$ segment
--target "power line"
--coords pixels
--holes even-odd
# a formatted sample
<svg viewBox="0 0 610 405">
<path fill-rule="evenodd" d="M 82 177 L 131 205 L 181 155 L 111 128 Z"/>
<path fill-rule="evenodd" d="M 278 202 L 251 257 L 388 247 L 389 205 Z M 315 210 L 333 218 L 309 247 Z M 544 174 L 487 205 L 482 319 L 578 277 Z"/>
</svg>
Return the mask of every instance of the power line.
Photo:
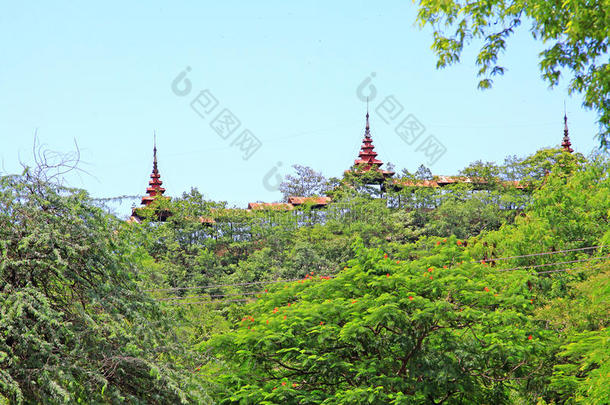
<svg viewBox="0 0 610 405">
<path fill-rule="evenodd" d="M 222 284 L 202 286 L 175 287 L 156 289 L 143 290 L 149 292 L 168 292 L 190 290 L 230 287 L 239 286 L 260 285 L 280 283 L 299 281 L 305 279 L 301 278 L 293 279 L 280 279 L 267 281 L 247 282 L 242 283 Z M 597 245 L 588 247 L 536 253 L 524 255 L 504 257 L 475 261 L 474 263 L 492 262 L 501 260 L 557 254 L 596 249 L 601 248 L 608 247 L 608 245 Z M 501 272 L 542 267 L 563 264 L 567 264 L 583 262 L 594 260 L 598 260 L 606 258 L 610 258 L 610 255 L 606 256 L 571 261 L 550 263 L 537 265 L 524 266 L 506 269 L 496 269 Z M 335 274 L 328 276 L 319 276 L 325 278 L 336 278 Z M 311 280 L 318 280 L 318 278 L 311 278 Z M 229 295 L 215 295 L 219 297 Z M 246 295 L 244 293 L 234 295 Z M 250 293 L 253 295 L 257 293 Z"/>
<path fill-rule="evenodd" d="M 253 298 L 239 299 L 216 300 L 202 301 L 180 302 L 167 302 L 167 304 L 176 305 L 190 305 L 207 304 L 218 303 L 237 302 L 241 302 L 254 301 L 260 299 L 257 297 L 251 297 Z M 583 271 L 596 270 L 596 268 L 583 268 L 579 269 L 569 268 L 564 268 L 566 269 L 551 270 L 529 273 L 535 275 L 551 273 L 565 272 L 570 271 Z M 202 298 L 208 296 L 193 296 L 195 297 L 177 298 L 173 298 L 176 300 L 182 300 L 190 298 Z M 258 293 L 244 293 L 243 295 L 251 294 L 253 295 Z M 159 299 L 156 301 L 165 301 L 169 299 Z M 226 296 L 233 295 L 240 295 L 238 294 L 229 294 Z M 261 295 L 265 292 L 260 292 Z M 223 295 L 219 295 L 220 298 Z"/>
<path fill-rule="evenodd" d="M 201 286 L 178 287 L 157 289 L 152 289 L 144 290 L 147 292 L 154 292 L 175 291 L 184 290 L 201 289 L 218 288 L 223 287 L 240 286 L 251 285 L 270 284 L 278 282 L 287 282 L 301 280 L 299 279 L 294 279 L 290 280 L 281 280 L 269 281 L 249 282 L 230 284 L 224 284 Z"/>
<path fill-rule="evenodd" d="M 506 269 L 497 269 L 498 272 L 501 272 L 517 270 L 533 268 L 538 268 L 542 267 L 558 265 L 563 264 L 568 264 L 585 262 L 595 260 L 607 259 L 610 258 L 610 254 L 606 256 L 589 258 L 585 259 L 576 260 L 561 262 L 548 263 L 544 264 L 524 266 Z"/>
<path fill-rule="evenodd" d="M 168 302 L 168 304 L 175 305 L 182 305 L 203 304 L 217 303 L 232 302 L 238 302 L 253 301 L 257 299 L 258 298 L 250 298 L 246 299 L 242 299 L 222 300 L 198 301 L 192 302 Z"/>
<path fill-rule="evenodd" d="M 283 280 L 281 279 L 270 281 L 248 282 L 231 284 L 225 284 L 202 286 L 176 287 L 172 288 L 154 289 L 143 290 L 149 292 L 157 292 L 178 291 L 183 290 L 204 289 L 225 287 L 240 286 L 250 285 L 271 284 L 285 282 L 293 282 L 295 281 L 304 280 L 304 278 L 297 278 L 293 279 L 289 279 Z M 333 278 L 336 276 L 332 275 L 330 276 L 320 276 L 320 278 Z M 312 280 L 318 280 L 315 278 L 309 278 Z"/>
<path fill-rule="evenodd" d="M 249 298 L 247 299 L 240 299 L 218 300 L 203 301 L 185 302 L 168 302 L 168 304 L 175 305 L 194 305 L 203 304 L 218 303 L 237 302 L 241 302 L 254 301 L 260 298 Z M 538 272 L 530 273 L 533 275 L 552 273 L 572 271 L 584 271 L 595 270 L 595 268 L 577 269 L 572 268 L 568 269 L 553 270 Z M 162 301 L 161 299 L 157 301 Z"/>
<path fill-rule="evenodd" d="M 596 246 L 587 247 L 571 249 L 557 251 L 553 251 L 545 252 L 530 254 L 516 256 L 504 257 L 488 259 L 483 259 L 475 262 L 481 263 L 484 262 L 490 262 L 502 260 L 506 260 L 518 258 L 532 257 L 536 256 L 549 255 L 563 253 L 594 249 L 608 247 L 608 245 L 600 245 Z"/>
<path fill-rule="evenodd" d="M 572 268 L 570 269 L 550 270 L 538 272 L 530 273 L 534 275 L 552 273 L 562 272 L 571 271 L 585 271 L 594 270 L 597 268 L 592 267 L 590 268 L 586 268 L 576 269 Z"/>
<path fill-rule="evenodd" d="M 185 300 L 203 298 L 216 298 L 233 296 L 254 295 L 265 294 L 265 291 L 258 291 L 256 292 L 251 292 L 239 293 L 229 294 L 207 295 L 200 295 L 181 297 L 173 297 L 155 299 L 158 301 L 164 301 Z"/>
</svg>

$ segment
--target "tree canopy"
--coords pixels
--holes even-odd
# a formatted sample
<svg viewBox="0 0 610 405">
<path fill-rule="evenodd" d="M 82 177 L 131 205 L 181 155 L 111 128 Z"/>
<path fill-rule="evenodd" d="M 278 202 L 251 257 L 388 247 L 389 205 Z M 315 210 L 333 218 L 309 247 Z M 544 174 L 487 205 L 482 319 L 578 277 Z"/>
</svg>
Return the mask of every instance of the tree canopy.
<svg viewBox="0 0 610 405">
<path fill-rule="evenodd" d="M 600 129 L 598 135 L 601 147 L 607 149 L 610 141 L 610 69 L 608 49 L 610 42 L 610 3 L 606 0 L 587 1 L 583 0 L 552 1 L 540 0 L 529 1 L 521 0 L 506 2 L 498 0 L 487 1 L 441 0 L 420 0 L 417 19 L 421 26 L 430 25 L 434 31 L 433 48 L 438 57 L 437 67 L 441 68 L 459 62 L 464 48 L 473 42 L 481 44 L 475 62 L 479 69 L 477 74 L 481 79 L 478 86 L 482 89 L 490 88 L 495 77 L 504 74 L 506 67 L 500 63 L 501 53 L 507 48 L 509 39 L 521 24 L 527 24 L 533 38 L 543 43 L 546 47 L 540 54 L 540 68 L 543 78 L 552 87 L 558 85 L 562 78 L 569 81 L 569 93 L 583 93 L 583 106 L 594 109 L 598 113 Z"/>
<path fill-rule="evenodd" d="M 603 403 L 608 396 L 608 280 L 610 260 L 610 162 L 603 156 L 588 158 L 552 148 L 499 164 L 473 162 L 462 173 L 480 181 L 425 187 L 406 174 L 399 184 L 387 179 L 372 190 L 367 182 L 382 180 L 350 172 L 332 182 L 333 202 L 321 209 L 305 205 L 290 209 L 243 210 L 207 199 L 196 189 L 170 200 L 161 197 L 143 211 L 139 222 L 125 221 L 103 211 L 84 191 L 64 187 L 31 174 L 0 177 L 0 403 L 159 403 L 324 404 L 481 403 L 516 404 Z M 160 210 L 172 215 L 160 218 Z"/>
</svg>

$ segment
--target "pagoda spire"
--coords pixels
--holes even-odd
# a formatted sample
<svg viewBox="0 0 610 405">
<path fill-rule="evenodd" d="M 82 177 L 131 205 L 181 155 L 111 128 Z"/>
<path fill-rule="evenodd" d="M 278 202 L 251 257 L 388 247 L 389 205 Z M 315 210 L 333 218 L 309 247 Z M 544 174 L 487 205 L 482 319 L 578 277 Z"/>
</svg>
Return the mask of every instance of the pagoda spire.
<svg viewBox="0 0 610 405">
<path fill-rule="evenodd" d="M 364 137 L 358 157 L 354 162 L 354 165 L 363 167 L 364 171 L 375 170 L 390 176 L 395 172 L 382 170 L 380 168 L 384 163 L 380 160 L 376 158 L 378 154 L 374 151 L 374 147 L 370 129 L 368 105 L 368 98 L 367 100 L 367 106 L 365 130 Z"/>
<path fill-rule="evenodd" d="M 146 190 L 147 195 L 142 198 L 141 204 L 147 206 L 151 204 L 157 196 L 162 196 L 166 189 L 162 187 L 163 182 L 160 180 L 160 176 L 158 168 L 157 152 L 156 143 L 156 132 L 154 135 L 153 158 L 153 168 L 152 172 L 150 176 L 149 186 Z"/>
<path fill-rule="evenodd" d="M 153 173 L 158 173 L 157 161 L 157 157 L 156 138 L 156 130 L 154 133 L 153 160 Z"/>
<path fill-rule="evenodd" d="M 567 122 L 567 116 L 564 110 L 564 133 L 563 140 L 561 145 L 563 149 L 567 152 L 571 153 L 574 151 L 571 147 L 571 143 L 569 138 L 569 134 Z"/>
<path fill-rule="evenodd" d="M 368 104 L 368 97 L 367 99 L 367 108 L 366 117 L 365 134 L 365 138 L 371 138 L 370 129 L 369 119 Z"/>
</svg>

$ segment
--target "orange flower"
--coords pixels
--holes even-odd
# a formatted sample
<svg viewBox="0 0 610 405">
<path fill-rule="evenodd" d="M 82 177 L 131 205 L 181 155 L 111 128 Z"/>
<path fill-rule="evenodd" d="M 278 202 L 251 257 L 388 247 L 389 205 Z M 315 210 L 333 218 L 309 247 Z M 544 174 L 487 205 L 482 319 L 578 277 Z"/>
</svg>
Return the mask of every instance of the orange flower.
<svg viewBox="0 0 610 405">
<path fill-rule="evenodd" d="M 488 287 L 484 287 L 484 291 L 487 292 L 491 291 L 489 290 Z"/>
<path fill-rule="evenodd" d="M 323 325 L 325 323 L 322 321 L 320 321 L 320 325 Z"/>
<path fill-rule="evenodd" d="M 532 335 L 529 335 L 528 338 L 528 340 L 532 340 L 533 339 Z"/>
<path fill-rule="evenodd" d="M 443 242 L 447 242 L 447 239 L 445 238 L 444 237 Z"/>
<path fill-rule="evenodd" d="M 287 317 L 285 314 L 283 318 L 285 320 Z"/>
<path fill-rule="evenodd" d="M 447 269 L 449 267 L 445 265 L 445 266 L 442 267 L 445 269 Z"/>
<path fill-rule="evenodd" d="M 314 274 L 313 270 L 311 273 L 310 271 L 310 275 L 314 275 Z"/>
<path fill-rule="evenodd" d="M 291 304 L 289 301 L 287 305 L 289 308 L 291 305 Z"/>
<path fill-rule="evenodd" d="M 387 272 L 386 277 L 390 277 L 390 274 L 388 273 Z"/>
<path fill-rule="evenodd" d="M 407 297 L 410 299 L 408 300 L 412 300 L 415 298 L 412 296 Z"/>
<path fill-rule="evenodd" d="M 278 312 L 278 308 L 276 306 L 273 311 L 273 313 L 277 313 Z"/>
<path fill-rule="evenodd" d="M 459 239 L 457 242 L 457 245 L 462 245 L 462 243 Z"/>
<path fill-rule="evenodd" d="M 264 292 L 267 293 L 268 291 L 268 289 L 265 289 Z"/>
<path fill-rule="evenodd" d="M 297 385 L 298 384 L 294 383 L 292 385 L 293 388 L 297 387 Z"/>
<path fill-rule="evenodd" d="M 440 243 L 442 242 L 438 241 L 436 243 L 437 246 L 441 244 Z"/>
<path fill-rule="evenodd" d="M 399 264 L 400 262 L 400 260 L 397 260 L 396 263 Z"/>
<path fill-rule="evenodd" d="M 431 267 L 427 269 L 428 272 L 432 272 L 433 270 L 433 268 Z"/>
<path fill-rule="evenodd" d="M 266 324 L 269 324 L 269 320 L 266 320 Z"/>
<path fill-rule="evenodd" d="M 286 384 L 287 383 L 283 381 L 281 384 L 283 385 L 281 386 L 285 386 Z"/>
<path fill-rule="evenodd" d="M 352 304 L 356 303 L 358 301 L 356 300 L 352 300 Z"/>
<path fill-rule="evenodd" d="M 531 299 L 531 303 L 534 303 L 534 299 Z"/>
<path fill-rule="evenodd" d="M 384 258 L 387 259 L 388 257 L 388 255 L 386 254 L 384 254 Z"/>
<path fill-rule="evenodd" d="M 481 264 L 484 264 L 482 265 L 486 264 L 485 260 L 481 260 Z"/>
<path fill-rule="evenodd" d="M 433 280 L 433 276 L 431 274 L 429 277 L 430 280 Z"/>
</svg>

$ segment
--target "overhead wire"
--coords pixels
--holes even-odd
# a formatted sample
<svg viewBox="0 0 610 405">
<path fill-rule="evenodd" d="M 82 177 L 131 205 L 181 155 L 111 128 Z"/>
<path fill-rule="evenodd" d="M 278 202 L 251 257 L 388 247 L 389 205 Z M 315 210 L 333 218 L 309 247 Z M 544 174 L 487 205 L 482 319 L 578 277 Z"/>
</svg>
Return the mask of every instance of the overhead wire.
<svg viewBox="0 0 610 405">
<path fill-rule="evenodd" d="M 568 264 L 585 262 L 595 260 L 610 259 L 610 255 L 606 255 L 608 256 L 595 257 L 583 259 L 569 261 L 549 263 L 535 265 L 531 265 L 512 268 L 504 269 L 498 269 L 495 271 L 502 272 L 518 270 L 544 267 L 557 265 L 564 264 Z"/>
<path fill-rule="evenodd" d="M 255 292 L 234 293 L 228 294 L 206 295 L 197 295 L 191 296 L 175 297 L 159 298 L 155 300 L 159 301 L 167 301 L 184 300 L 204 298 L 214 298 L 234 296 L 256 295 L 265 294 L 265 291 L 259 291 Z"/>
<path fill-rule="evenodd" d="M 496 258 L 484 259 L 475 261 L 479 263 L 488 262 L 492 262 L 496 261 L 513 259 L 520 258 L 532 257 L 545 255 L 549 255 L 563 253 L 573 252 L 577 251 L 590 250 L 600 248 L 608 247 L 608 245 L 599 245 L 595 246 L 571 249 L 556 251 L 552 251 L 537 253 L 515 256 L 504 257 Z"/>
<path fill-rule="evenodd" d="M 258 298 L 253 297 L 242 299 L 224 299 L 201 301 L 189 301 L 189 300 L 201 298 L 218 298 L 234 296 L 258 295 L 266 293 L 266 291 L 258 291 L 254 292 L 232 293 L 226 294 L 198 295 L 187 297 L 175 297 L 157 298 L 156 301 L 166 301 L 170 304 L 195 304 L 250 301 Z M 264 281 L 223 284 L 200 286 L 194 286 L 154 289 L 144 290 L 150 292 L 170 292 L 201 289 L 232 287 L 255 285 L 260 285 L 291 282 L 309 279 L 313 281 L 334 278 L 337 276 L 332 275 L 316 278 L 310 278 L 280 279 Z M 549 255 L 596 249 L 607 247 L 607 245 L 596 245 L 587 247 L 535 253 L 531 254 L 496 258 L 477 261 L 474 263 L 492 262 L 502 260 Z M 558 265 L 580 263 L 596 260 L 610 259 L 610 255 L 575 260 L 523 266 L 504 269 L 498 269 L 495 271 L 502 272 L 538 268 Z M 587 270 L 590 269 L 567 269 L 541 271 L 530 273 L 535 275 L 570 271 Z M 170 302 L 172 301 L 182 301 L 180 302 Z"/>
<path fill-rule="evenodd" d="M 217 300 L 201 301 L 191 301 L 183 302 L 185 301 L 177 302 L 167 302 L 168 304 L 175 305 L 190 305 L 218 303 L 237 302 L 241 302 L 254 301 L 259 299 L 259 297 L 250 297 L 252 298 L 240 299 Z M 530 273 L 533 275 L 553 273 L 575 271 L 586 271 L 595 270 L 595 268 L 583 268 L 579 269 L 569 268 L 564 268 L 566 269 L 550 270 Z M 163 299 L 159 299 L 156 301 L 164 301 Z M 199 296 L 196 298 L 202 297 L 207 297 L 205 296 Z M 196 297 L 186 297 L 189 298 L 194 298 Z"/>
<path fill-rule="evenodd" d="M 177 287 L 172 288 L 152 289 L 148 289 L 143 291 L 150 292 L 161 292 L 178 291 L 185 290 L 204 289 L 217 288 L 238 286 L 259 285 L 279 283 L 286 282 L 292 282 L 302 280 L 305 278 L 296 278 L 294 279 L 281 279 L 266 281 L 253 282 L 249 282 L 229 284 L 223 284 L 204 286 L 199 286 Z M 322 277 L 326 277 L 335 278 L 334 274 L 329 276 L 319 276 Z M 311 278 L 312 280 L 316 280 L 318 278 Z"/>
<path fill-rule="evenodd" d="M 167 304 L 176 305 L 184 305 L 205 304 L 215 303 L 234 302 L 238 302 L 253 301 L 257 299 L 258 298 L 250 298 L 246 299 L 242 299 L 220 300 L 201 301 L 191 302 L 171 302 Z"/>
</svg>

